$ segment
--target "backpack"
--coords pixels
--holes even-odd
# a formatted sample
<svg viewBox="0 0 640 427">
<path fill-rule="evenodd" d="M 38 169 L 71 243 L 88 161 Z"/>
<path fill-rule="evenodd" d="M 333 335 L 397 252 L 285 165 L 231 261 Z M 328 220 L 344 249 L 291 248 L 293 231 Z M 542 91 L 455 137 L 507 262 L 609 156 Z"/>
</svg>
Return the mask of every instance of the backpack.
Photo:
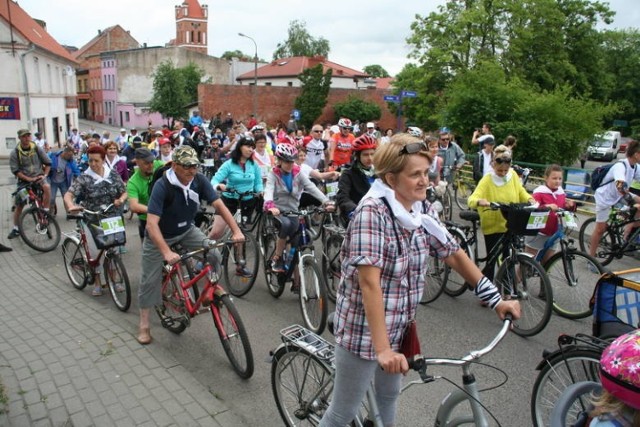
<svg viewBox="0 0 640 427">
<path fill-rule="evenodd" d="M 478 183 L 483 176 L 484 175 L 483 170 L 483 157 L 482 152 L 478 152 L 475 157 L 473 161 L 473 167 L 472 171 L 474 182 Z"/>
<path fill-rule="evenodd" d="M 592 190 L 595 191 L 599 188 L 610 183 L 614 181 L 614 179 L 609 180 L 605 182 L 602 182 L 605 177 L 611 168 L 617 163 L 622 162 L 625 168 L 625 174 L 627 166 L 622 159 L 620 161 L 597 167 L 593 171 L 591 175 L 591 181 L 590 185 Z"/>
</svg>

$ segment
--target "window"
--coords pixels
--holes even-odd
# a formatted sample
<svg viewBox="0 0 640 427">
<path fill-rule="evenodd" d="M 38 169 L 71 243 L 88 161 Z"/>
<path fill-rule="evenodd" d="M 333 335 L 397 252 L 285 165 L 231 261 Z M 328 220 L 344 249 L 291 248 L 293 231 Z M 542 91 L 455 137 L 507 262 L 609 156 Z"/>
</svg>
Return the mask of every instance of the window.
<svg viewBox="0 0 640 427">
<path fill-rule="evenodd" d="M 272 86 L 272 82 L 265 82 L 265 86 Z"/>
<path fill-rule="evenodd" d="M 290 87 L 294 86 L 293 85 L 293 82 L 287 82 L 287 86 Z"/>
<path fill-rule="evenodd" d="M 126 122 L 130 122 L 130 114 L 129 112 L 125 112 L 125 120 Z"/>
</svg>

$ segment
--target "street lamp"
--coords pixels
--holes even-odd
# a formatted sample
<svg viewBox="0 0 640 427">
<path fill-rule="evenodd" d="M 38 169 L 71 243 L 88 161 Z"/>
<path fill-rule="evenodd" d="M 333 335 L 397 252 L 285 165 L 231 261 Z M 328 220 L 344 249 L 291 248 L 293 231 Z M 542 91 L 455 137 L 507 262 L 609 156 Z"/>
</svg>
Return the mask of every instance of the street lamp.
<svg viewBox="0 0 640 427">
<path fill-rule="evenodd" d="M 238 33 L 239 36 L 244 37 L 250 39 L 253 43 L 255 48 L 254 61 L 254 77 L 253 100 L 253 114 L 255 119 L 257 120 L 257 65 L 258 61 L 257 50 L 257 44 L 255 40 L 251 37 L 242 33 Z"/>
</svg>

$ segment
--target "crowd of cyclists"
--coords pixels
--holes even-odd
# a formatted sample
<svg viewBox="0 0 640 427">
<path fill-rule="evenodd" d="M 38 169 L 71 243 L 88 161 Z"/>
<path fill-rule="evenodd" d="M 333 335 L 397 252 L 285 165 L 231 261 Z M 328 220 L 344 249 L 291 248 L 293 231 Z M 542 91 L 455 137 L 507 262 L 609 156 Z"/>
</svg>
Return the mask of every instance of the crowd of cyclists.
<svg viewBox="0 0 640 427">
<path fill-rule="evenodd" d="M 126 204 L 139 218 L 139 235 L 142 242 L 142 276 L 139 289 L 140 322 L 137 341 L 145 345 L 152 341 L 149 323 L 149 309 L 161 303 L 160 280 L 162 261 L 171 262 L 179 257 L 170 246 L 176 242 L 196 247 L 205 236 L 192 222 L 201 204 L 212 204 L 217 214 L 208 237 L 218 239 L 229 226 L 236 242 L 244 239 L 231 213 L 240 207 L 244 218 L 250 221 L 258 208 L 273 215 L 280 231 L 270 269 L 275 272 L 284 272 L 282 256 L 288 241 L 298 228 L 297 219 L 281 213 L 299 210 L 300 206 L 322 205 L 329 210 L 338 209 L 344 228 L 354 221 L 341 254 L 354 262 L 343 266 L 344 283 L 338 291 L 338 344 L 345 343 L 337 377 L 366 368 L 352 360 L 352 356 L 375 360 L 394 376 L 409 369 L 398 348 L 408 317 L 386 339 L 378 317 L 369 317 L 367 307 L 377 316 L 377 304 L 390 295 L 371 294 L 371 284 L 382 287 L 380 272 L 416 251 L 420 260 L 428 254 L 451 259 L 452 267 L 461 269 L 483 304 L 496 309 L 501 317 L 510 312 L 517 318 L 520 312 L 516 302 L 502 302 L 492 283 L 494 265 L 477 270 L 447 233 L 439 237 L 440 229 L 425 239 L 426 248 L 416 248 L 410 223 L 442 225 L 422 217 L 433 215 L 428 202 L 421 196 L 429 186 L 447 185 L 466 162 L 465 153 L 446 126 L 428 134 L 413 126 L 396 135 L 392 129 L 381 130 L 372 122 L 357 131 L 351 119 L 341 117 L 336 124 L 314 124 L 308 133 L 290 121 L 271 127 L 252 118 L 247 122 L 204 123 L 196 112 L 190 120 L 176 120 L 172 129 L 167 126 L 138 133 L 137 129 L 121 129 L 118 136 L 72 130 L 66 145 L 57 151 L 32 139 L 29 130 L 19 130 L 20 145 L 10 156 L 11 172 L 21 181 L 39 180 L 45 189 L 44 197 L 54 211 L 57 192 L 62 194 L 67 211 L 111 203 L 123 210 Z M 494 202 L 521 202 L 545 205 L 553 211 L 559 208 L 576 208 L 573 204 L 564 205 L 561 167 L 552 164 L 545 174 L 545 182 L 532 196 L 525 190 L 513 168 L 513 137 L 496 147 L 489 123 L 474 132 L 471 143 L 479 145 L 477 187 L 468 202 L 471 208 L 485 207 Z M 640 177 L 636 165 L 640 159 L 638 143 L 632 142 L 621 165 L 612 170 L 610 188 L 595 193 L 599 223 L 602 202 L 610 206 L 620 201 L 627 183 Z M 505 219 L 497 211 L 481 210 L 481 228 L 484 233 L 487 254 L 505 231 Z M 371 246 L 376 222 L 399 242 L 391 251 L 380 242 L 381 258 L 376 260 Z M 344 405 L 330 408 L 333 424 L 328 420 L 321 425 L 343 425 L 353 409 Z M 424 285 L 424 273 L 417 279 L 401 278 L 391 271 L 381 279 L 393 286 L 413 280 L 418 294 Z M 396 376 L 392 382 L 380 383 L 393 390 L 385 410 L 385 418 L 392 423 L 398 385 Z M 336 390 L 346 397 L 362 392 L 353 390 L 355 380 L 345 377 L 345 383 L 336 382 Z M 325 182 L 337 182 L 337 194 L 330 198 L 323 191 Z M 359 328 L 359 337 L 350 336 L 349 329 L 366 320 L 373 330 Z M 526 240 L 530 250 L 535 251 L 545 242 L 536 237 Z M 236 274 L 243 277 L 257 274 L 238 264 Z M 408 259 L 402 271 L 423 271 Z M 93 295 L 102 295 L 100 280 L 95 280 Z M 553 235 L 553 219 L 542 234 Z M 368 377 L 379 380 L 380 372 L 368 371 Z M 362 202 L 374 196 L 387 202 Z M 7 238 L 18 237 L 17 230 L 13 229 Z M 359 400 L 352 398 L 349 405 L 357 407 Z M 418 202 L 422 213 L 411 210 Z M 395 254 L 406 244 L 407 253 Z M 395 220 L 401 225 L 400 234 L 393 224 Z M 368 287 L 358 289 L 360 278 Z M 414 293 L 406 301 L 420 300 Z M 15 200 L 18 215 L 22 202 Z M 220 266 L 214 255 L 210 263 Z"/>
</svg>

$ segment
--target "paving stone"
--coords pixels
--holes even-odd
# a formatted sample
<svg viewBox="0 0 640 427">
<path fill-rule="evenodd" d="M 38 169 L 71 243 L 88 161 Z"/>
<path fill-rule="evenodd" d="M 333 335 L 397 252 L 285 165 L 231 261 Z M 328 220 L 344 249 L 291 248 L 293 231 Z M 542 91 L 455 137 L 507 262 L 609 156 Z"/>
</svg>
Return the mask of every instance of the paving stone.
<svg viewBox="0 0 640 427">
<path fill-rule="evenodd" d="M 48 411 L 46 407 L 44 402 L 41 401 L 34 404 L 28 406 L 27 410 L 29 414 L 31 419 L 34 421 L 40 420 L 48 416 Z"/>
<path fill-rule="evenodd" d="M 190 413 L 195 419 L 201 418 L 206 416 L 209 415 L 203 408 L 202 406 L 195 402 L 193 402 L 188 404 L 184 407 L 186 411 Z"/>
<path fill-rule="evenodd" d="M 76 396 L 75 397 L 69 398 L 64 400 L 65 404 L 66 407 L 69 414 L 74 414 L 79 412 L 83 410 L 84 408 L 84 404 L 80 398 Z"/>
<path fill-rule="evenodd" d="M 82 411 L 71 415 L 71 420 L 73 427 L 90 427 L 94 426 L 94 423 L 87 411 Z"/>
<path fill-rule="evenodd" d="M 156 425 L 166 427 L 164 426 L 169 426 L 175 423 L 175 420 L 171 417 L 167 411 L 163 409 L 160 409 L 149 413 L 150 415 Z"/>
<path fill-rule="evenodd" d="M 138 407 L 131 409 L 128 414 L 137 424 L 152 420 L 151 419 L 146 409 L 139 406 Z"/>
<path fill-rule="evenodd" d="M 51 410 L 60 407 L 64 405 L 64 403 L 59 393 L 57 391 L 46 395 L 46 399 L 45 404 L 49 410 Z"/>
<path fill-rule="evenodd" d="M 93 418 L 94 418 L 100 415 L 106 414 L 106 410 L 101 401 L 97 400 L 95 400 L 86 404 L 85 408 Z"/>
<path fill-rule="evenodd" d="M 52 423 L 55 427 L 63 426 L 67 426 L 70 419 L 70 417 L 65 407 L 59 407 L 49 411 L 49 418 Z"/>
</svg>

